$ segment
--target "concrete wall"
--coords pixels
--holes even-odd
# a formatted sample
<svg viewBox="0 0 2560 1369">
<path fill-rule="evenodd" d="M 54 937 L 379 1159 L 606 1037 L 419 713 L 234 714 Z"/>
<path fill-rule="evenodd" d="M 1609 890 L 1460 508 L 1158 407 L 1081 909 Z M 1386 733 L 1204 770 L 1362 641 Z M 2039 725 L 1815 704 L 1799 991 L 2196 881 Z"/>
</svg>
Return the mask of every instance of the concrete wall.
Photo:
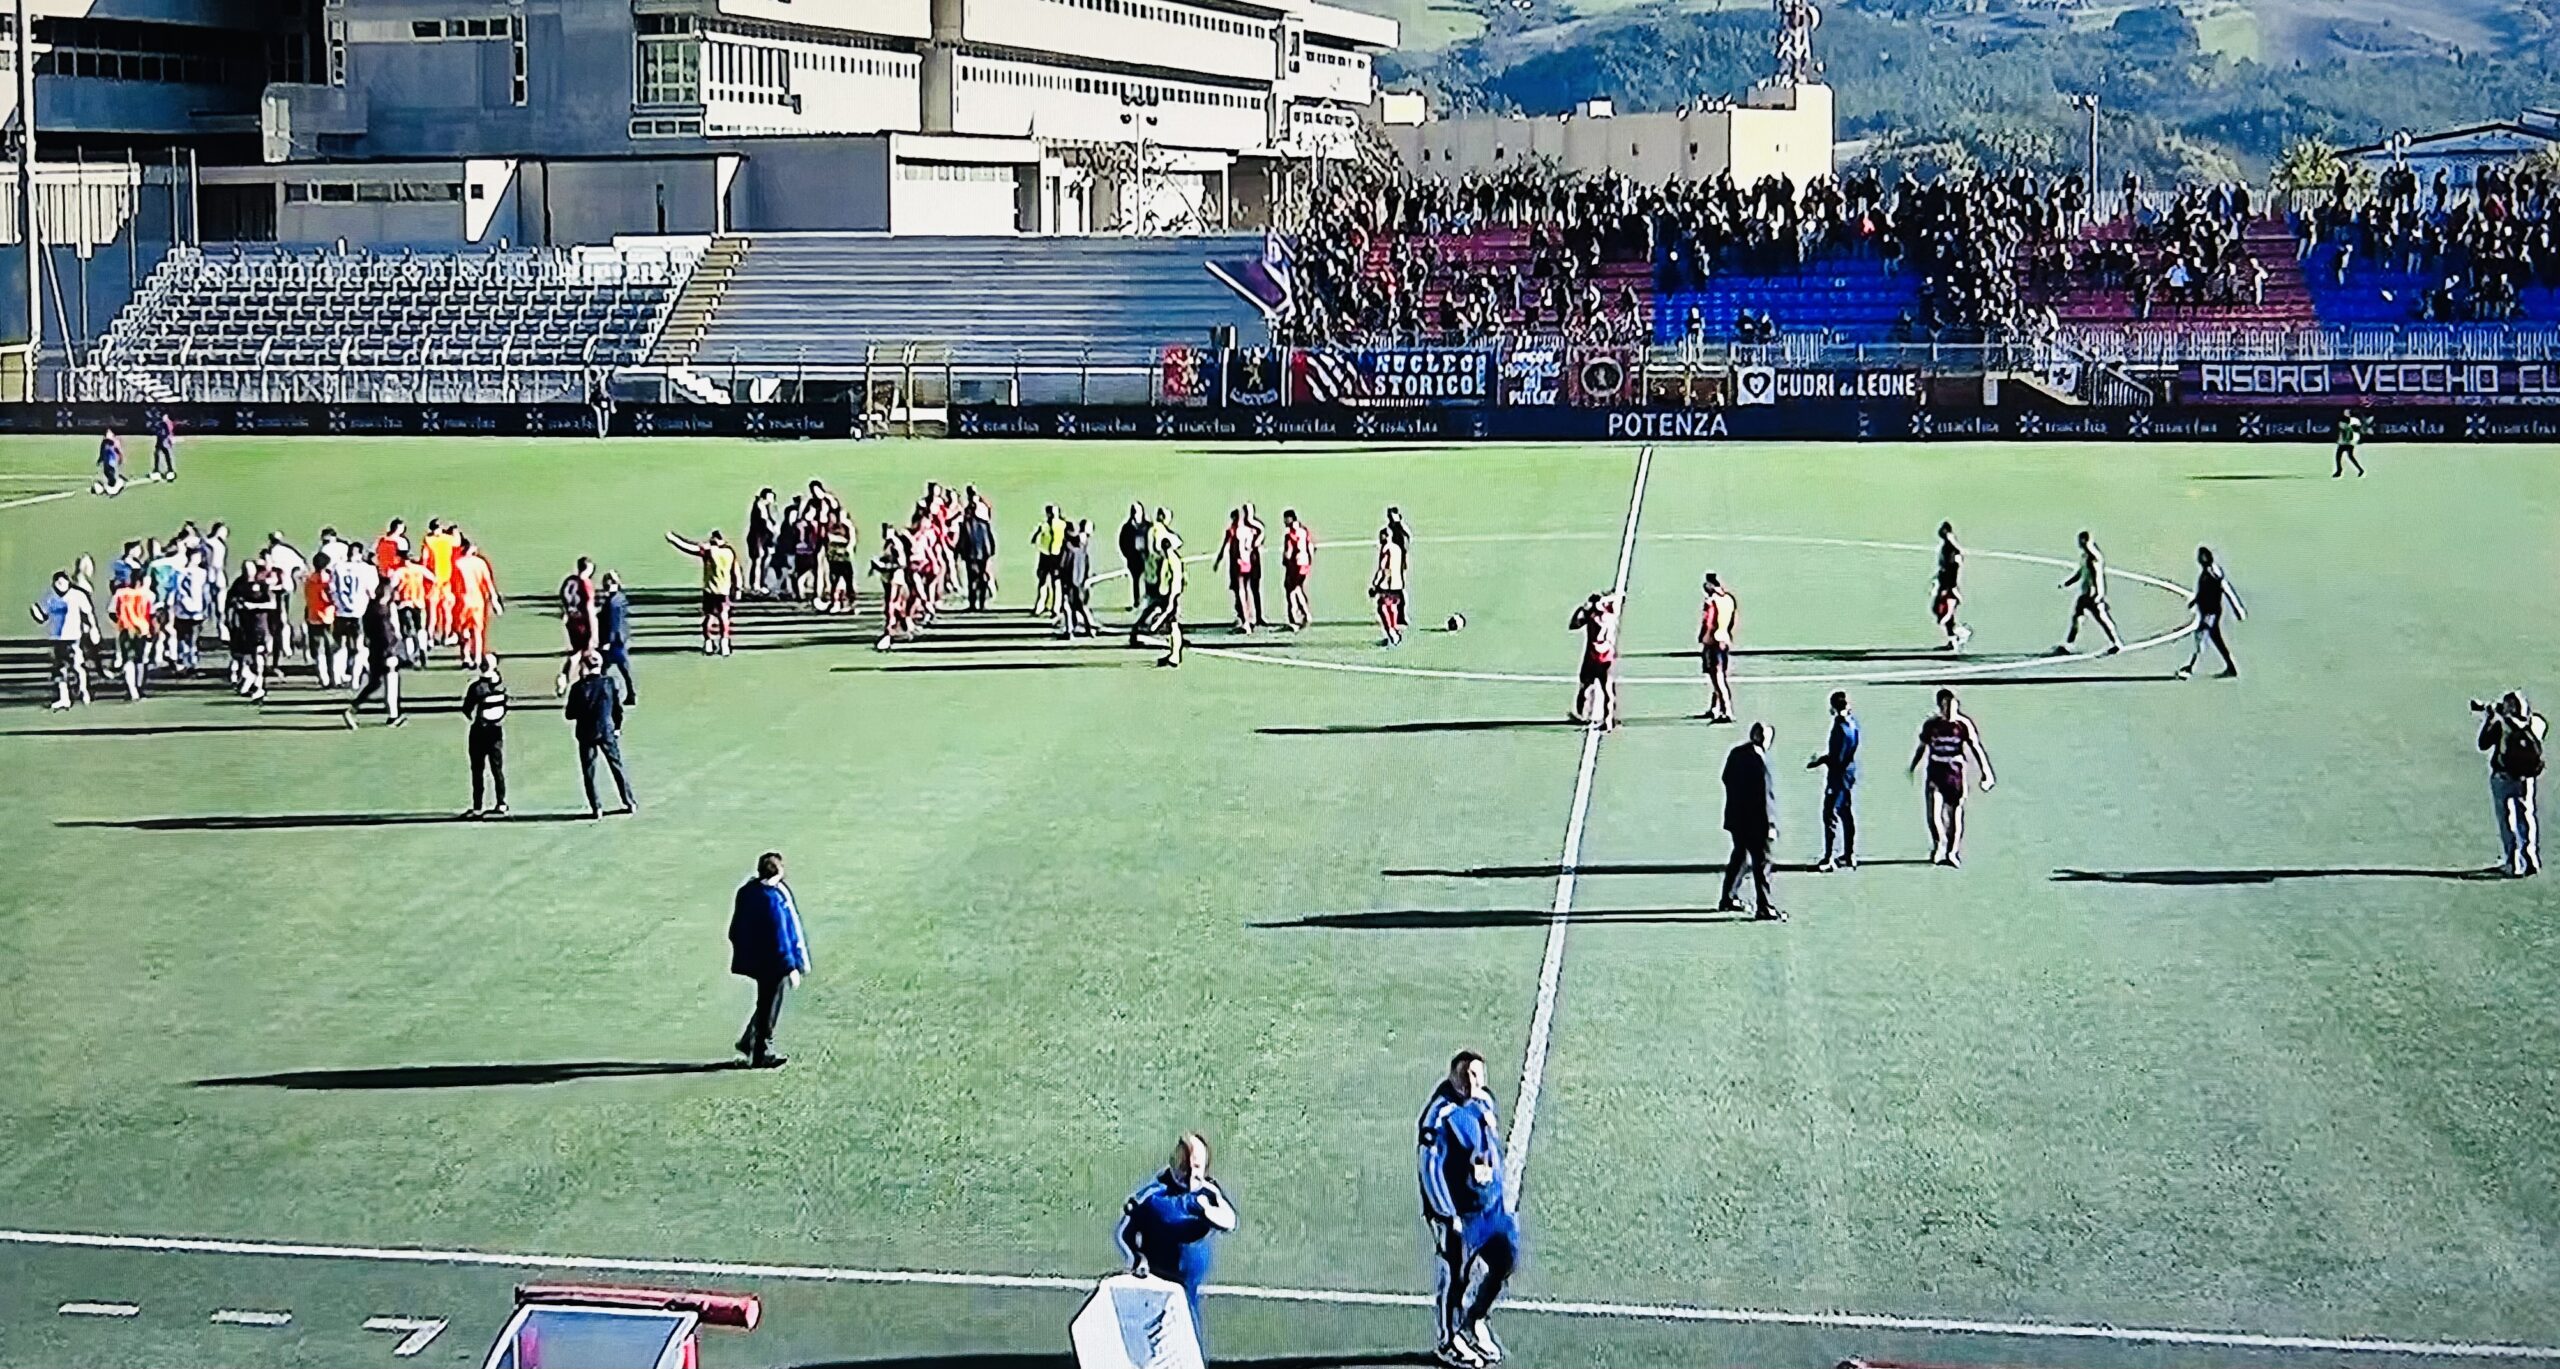
<svg viewBox="0 0 2560 1369">
<path fill-rule="evenodd" d="M 891 205 L 888 172 L 888 138 L 797 139 L 749 147 L 731 198 L 732 227 L 739 231 L 891 231 Z"/>
<path fill-rule="evenodd" d="M 1551 159 L 1566 169 L 1587 174 L 1617 172 L 1645 182 L 1707 179 L 1728 171 L 1745 183 L 1781 171 L 1801 183 L 1833 171 L 1833 108 L 1829 87 L 1809 86 L 1753 93 L 1767 107 L 1734 107 L 1602 117 L 1473 117 L 1387 127 L 1388 139 L 1418 174 L 1452 176 L 1497 171 L 1537 158 Z"/>
<path fill-rule="evenodd" d="M 539 235 L 546 224 L 549 242 L 558 245 L 603 243 L 620 234 L 697 234 L 718 231 L 718 175 L 716 159 L 710 157 L 531 162 L 518 168 L 515 184 L 525 241 L 546 241 Z"/>
</svg>

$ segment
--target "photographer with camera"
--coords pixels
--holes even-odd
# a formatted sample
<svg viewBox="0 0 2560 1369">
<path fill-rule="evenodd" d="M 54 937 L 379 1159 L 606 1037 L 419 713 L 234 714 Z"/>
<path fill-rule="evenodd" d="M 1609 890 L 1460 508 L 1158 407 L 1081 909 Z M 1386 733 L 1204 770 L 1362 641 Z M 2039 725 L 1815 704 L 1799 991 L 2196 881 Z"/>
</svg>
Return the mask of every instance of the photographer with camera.
<svg viewBox="0 0 2560 1369">
<path fill-rule="evenodd" d="M 2503 854 L 2501 871 L 2509 877 L 2526 877 L 2539 872 L 2536 783 L 2544 768 L 2543 744 L 2548 722 L 2532 711 L 2523 694 L 2511 690 L 2493 704 L 2472 700 L 2469 707 L 2484 718 L 2476 745 L 2489 756 L 2490 788 L 2496 809 Z"/>
</svg>

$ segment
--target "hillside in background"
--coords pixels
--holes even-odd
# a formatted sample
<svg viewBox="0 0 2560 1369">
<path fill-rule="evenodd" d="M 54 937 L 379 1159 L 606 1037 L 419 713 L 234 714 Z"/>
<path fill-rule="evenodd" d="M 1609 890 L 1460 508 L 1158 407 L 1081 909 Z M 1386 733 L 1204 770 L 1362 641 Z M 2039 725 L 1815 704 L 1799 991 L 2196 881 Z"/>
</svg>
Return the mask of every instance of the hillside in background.
<svg viewBox="0 0 2560 1369">
<path fill-rule="evenodd" d="M 2108 174 L 2205 176 L 2262 170 L 2292 139 L 2365 142 L 2395 131 L 2511 117 L 2524 106 L 2560 101 L 2560 0 L 2198 0 L 2180 5 L 2097 0 L 1830 0 L 1816 48 L 1840 97 L 1841 133 L 1889 164 L 1935 166 L 2021 161 L 2053 167 L 2077 161 L 2085 134 L 2063 96 L 2092 89 L 2102 95 Z M 1766 71 L 1773 21 L 1763 0 L 1346 0 L 1407 23 L 1407 51 L 1387 65 L 1389 79 L 1431 92 L 1440 108 L 1556 114 L 1587 98 L 1610 97 L 1623 109 L 1670 108 L 1702 95 L 1735 93 Z"/>
</svg>

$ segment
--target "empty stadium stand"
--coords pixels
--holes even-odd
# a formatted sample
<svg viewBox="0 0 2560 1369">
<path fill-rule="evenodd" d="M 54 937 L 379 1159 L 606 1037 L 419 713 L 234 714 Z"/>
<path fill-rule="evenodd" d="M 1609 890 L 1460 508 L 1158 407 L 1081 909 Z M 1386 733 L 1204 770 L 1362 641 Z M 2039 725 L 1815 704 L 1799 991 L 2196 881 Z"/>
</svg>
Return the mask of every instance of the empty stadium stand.
<svg viewBox="0 0 2560 1369">
<path fill-rule="evenodd" d="M 700 241 L 653 240 L 631 245 L 454 253 L 293 250 L 261 244 L 173 250 L 81 368 L 81 391 L 92 398 L 228 400 L 255 399 L 512 401 L 581 396 L 594 376 L 645 357 L 702 248 Z"/>
<path fill-rule="evenodd" d="M 1260 317 L 1206 270 L 1209 260 L 1257 253 L 1260 238 L 915 238 L 814 234 L 724 239 L 743 243 L 706 325 L 687 337 L 673 338 L 650 359 L 659 366 L 691 366 L 708 376 L 842 376 L 862 371 L 876 350 L 934 343 L 962 366 L 1076 365 L 1090 355 L 1136 355 L 1171 342 L 1206 342 L 1213 326 L 1232 325 L 1248 345 L 1264 340 Z"/>
<path fill-rule="evenodd" d="M 1919 281 L 1912 272 L 1895 269 L 1878 256 L 1841 256 L 1812 263 L 1793 271 L 1772 273 L 1726 272 L 1711 277 L 1706 290 L 1665 295 L 1656 313 L 1654 339 L 1668 346 L 1692 337 L 1711 343 L 1735 341 L 1737 316 L 1746 310 L 1756 317 L 1765 312 L 1781 333 L 1823 333 L 1841 342 L 1881 342 L 1890 339 L 1903 319 L 1919 314 Z"/>
</svg>

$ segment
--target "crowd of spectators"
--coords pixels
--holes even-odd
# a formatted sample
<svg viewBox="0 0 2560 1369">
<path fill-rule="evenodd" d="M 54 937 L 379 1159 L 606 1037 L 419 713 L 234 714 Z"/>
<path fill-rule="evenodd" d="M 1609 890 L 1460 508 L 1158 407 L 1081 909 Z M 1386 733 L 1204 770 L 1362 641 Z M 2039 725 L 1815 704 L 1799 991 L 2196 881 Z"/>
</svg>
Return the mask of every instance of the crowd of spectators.
<svg viewBox="0 0 2560 1369">
<path fill-rule="evenodd" d="M 2441 168 L 2424 190 L 2417 172 L 2403 165 L 2385 169 L 2371 197 L 2354 196 L 2342 176 L 2323 203 L 2296 216 L 2296 253 L 2307 260 L 2325 248 L 2330 254 L 2324 266 L 2336 286 L 2348 286 L 2360 262 L 2419 281 L 2406 305 L 2415 321 L 2444 323 L 2513 320 L 2521 315 L 2521 292 L 2528 287 L 2560 288 L 2560 185 L 2540 169 L 2483 167 L 2470 193 L 2459 193 Z"/>
<path fill-rule="evenodd" d="M 1302 345 L 1560 335 L 1579 341 L 1630 342 L 1655 336 L 1654 309 L 1680 309 L 1661 336 L 1702 335 L 1710 322 L 1738 341 L 1768 341 L 1797 328 L 1789 319 L 1746 309 L 1731 320 L 1703 318 L 1694 300 L 1721 277 L 1782 275 L 1850 257 L 1872 257 L 1915 279 L 1917 306 L 1895 331 L 1900 340 L 1964 342 L 2048 337 L 2062 326 L 2056 303 L 2086 292 L 2119 292 L 2137 319 L 2266 306 L 2271 272 L 2261 251 L 2280 238 L 2263 197 L 2244 182 L 2198 185 L 2146 197 L 2139 178 L 2127 176 L 2120 203 L 2101 208 L 2078 173 L 2046 178 L 2027 172 L 1886 180 L 1869 171 L 1797 184 L 1782 175 L 1746 185 L 1726 177 L 1648 185 L 1618 174 L 1583 176 L 1528 164 L 1496 175 L 1421 179 L 1383 170 L 1339 181 L 1322 197 L 1296 244 L 1298 307 L 1280 326 L 1285 341 Z M 2378 263 L 2425 282 L 2406 303 L 2415 322 L 2513 319 L 2524 287 L 2560 287 L 2560 184 L 2536 170 L 2485 169 L 2474 192 L 2456 194 L 2440 173 L 2429 196 L 2413 171 L 2386 171 L 2374 196 L 2338 194 L 2292 215 L 2297 254 L 2346 284 L 2358 263 Z M 1490 242 L 1483 229 L 1519 230 Z"/>
<path fill-rule="evenodd" d="M 1430 338 L 1479 338 L 1522 330 L 1610 340 L 1640 340 L 1652 331 L 1646 303 L 1633 284 L 1648 279 L 1661 299 L 1698 294 L 1725 273 L 1777 274 L 1848 255 L 1872 256 L 1918 275 L 1918 309 L 1905 324 L 1914 337 L 1966 341 L 2030 331 L 2038 322 L 2020 298 L 2018 265 L 2031 254 L 2061 243 L 2085 221 L 2092 201 L 2077 173 L 2049 180 L 2026 173 L 1885 182 L 1871 172 L 1798 184 L 1779 175 L 1746 186 L 1728 177 L 1647 185 L 1621 175 L 1577 176 L 1524 166 L 1497 175 L 1423 179 L 1380 174 L 1339 183 L 1320 199 L 1296 244 L 1298 307 L 1282 326 L 1289 342 L 1308 344 Z M 1480 229 L 1526 229 L 1527 260 L 1506 249 L 1501 261 L 1472 260 Z M 1734 320 L 1737 335 L 1766 339 L 1790 323 L 1762 313 Z"/>
</svg>

